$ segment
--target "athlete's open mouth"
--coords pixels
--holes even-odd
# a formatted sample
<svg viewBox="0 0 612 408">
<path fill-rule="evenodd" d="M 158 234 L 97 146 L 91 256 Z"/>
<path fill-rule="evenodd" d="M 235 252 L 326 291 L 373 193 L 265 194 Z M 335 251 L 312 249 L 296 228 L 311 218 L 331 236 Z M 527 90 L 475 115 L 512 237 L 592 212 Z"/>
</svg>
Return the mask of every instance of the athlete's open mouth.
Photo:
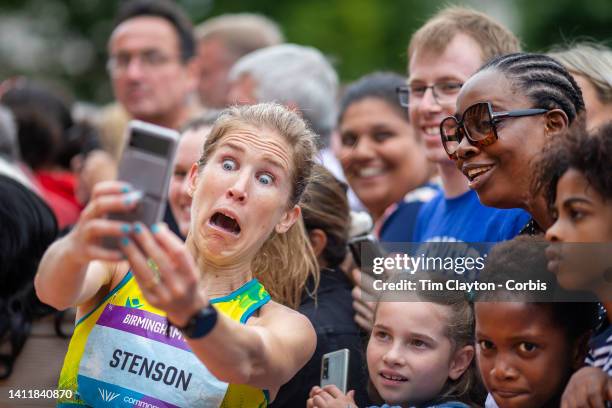
<svg viewBox="0 0 612 408">
<path fill-rule="evenodd" d="M 219 228 L 229 232 L 235 235 L 239 234 L 241 230 L 240 226 L 237 221 L 233 218 L 220 212 L 216 212 L 210 219 L 210 223 L 215 226 Z"/>
</svg>

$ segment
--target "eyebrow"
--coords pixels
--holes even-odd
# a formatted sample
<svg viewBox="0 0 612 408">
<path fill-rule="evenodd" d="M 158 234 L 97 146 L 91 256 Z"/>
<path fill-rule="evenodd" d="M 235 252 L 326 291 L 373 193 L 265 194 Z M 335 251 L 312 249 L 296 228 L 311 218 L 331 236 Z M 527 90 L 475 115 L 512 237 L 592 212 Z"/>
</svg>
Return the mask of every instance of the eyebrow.
<svg viewBox="0 0 612 408">
<path fill-rule="evenodd" d="M 264 153 L 261 157 L 263 160 L 272 166 L 277 168 L 281 170 L 289 170 L 283 164 L 266 153 Z M 238 151 L 245 154 L 245 148 L 239 145 L 232 142 L 225 142 L 218 147 L 220 148 L 227 147 L 233 150 Z"/>
<path fill-rule="evenodd" d="M 575 203 L 579 203 L 592 204 L 592 202 L 591 201 L 581 197 L 571 197 L 565 200 L 564 199 L 563 206 L 566 207 L 567 207 Z"/>
<path fill-rule="evenodd" d="M 376 324 L 375 323 L 374 328 L 382 329 L 383 330 L 390 331 L 390 328 L 386 326 L 383 324 Z"/>
<path fill-rule="evenodd" d="M 387 130 L 387 131 L 390 130 L 390 126 L 386 123 L 380 122 L 382 123 L 376 123 L 372 126 L 372 130 L 376 131 Z"/>
<path fill-rule="evenodd" d="M 509 337 L 509 340 L 514 343 L 523 342 L 528 342 L 533 343 L 544 344 L 548 338 L 544 335 L 527 332 L 522 334 Z"/>
<path fill-rule="evenodd" d="M 439 342 L 435 340 L 435 339 L 428 335 L 422 333 L 410 331 L 409 333 L 411 337 L 415 337 L 421 339 L 429 341 L 429 342 L 437 344 Z M 382 324 L 375 324 L 374 327 L 375 328 L 381 329 L 389 332 L 393 331 L 390 328 Z"/>
<path fill-rule="evenodd" d="M 529 342 L 543 344 L 543 335 L 527 331 L 523 333 L 516 335 L 510 336 L 503 339 L 503 341 L 508 341 L 513 343 L 522 342 Z M 479 331 L 475 331 L 475 336 L 478 341 L 482 340 L 491 341 L 491 336 L 488 335 Z"/>
<path fill-rule="evenodd" d="M 436 79 L 431 83 L 434 84 L 453 82 L 464 83 L 465 81 L 457 78 L 453 76 L 445 76 Z M 411 79 L 409 77 L 407 82 L 406 80 L 406 85 L 410 86 L 413 83 L 426 83 L 428 82 L 422 79 L 415 78 Z"/>
</svg>

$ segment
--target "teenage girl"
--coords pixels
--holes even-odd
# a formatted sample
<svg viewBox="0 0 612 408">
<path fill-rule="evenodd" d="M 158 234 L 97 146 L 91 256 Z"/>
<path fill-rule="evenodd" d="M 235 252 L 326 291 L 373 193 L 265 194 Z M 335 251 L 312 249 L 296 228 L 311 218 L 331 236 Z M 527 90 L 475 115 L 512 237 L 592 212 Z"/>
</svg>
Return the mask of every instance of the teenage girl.
<svg viewBox="0 0 612 408">
<path fill-rule="evenodd" d="M 367 348 L 367 359 L 369 375 L 372 384 L 387 406 L 417 407 L 455 407 L 459 408 L 476 405 L 482 402 L 480 391 L 481 386 L 477 376 L 474 360 L 475 350 L 473 344 L 474 324 L 473 313 L 466 296 L 460 292 L 414 293 L 415 298 L 410 301 L 386 301 L 384 297 L 379 301 L 375 312 L 373 329 Z M 346 396 L 334 385 L 322 388 L 313 387 L 307 404 L 308 408 L 339 407 L 356 407 L 351 390 Z"/>
</svg>

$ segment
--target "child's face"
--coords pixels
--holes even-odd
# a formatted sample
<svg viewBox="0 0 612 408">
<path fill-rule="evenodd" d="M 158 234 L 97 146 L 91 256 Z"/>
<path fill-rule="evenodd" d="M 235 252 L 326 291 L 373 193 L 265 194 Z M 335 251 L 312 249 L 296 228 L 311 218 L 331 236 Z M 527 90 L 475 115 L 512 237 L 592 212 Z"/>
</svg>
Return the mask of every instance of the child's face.
<svg viewBox="0 0 612 408">
<path fill-rule="evenodd" d="M 555 223 L 547 230 L 546 235 L 547 240 L 563 245 L 551 245 L 547 250 L 547 255 L 549 259 L 549 269 L 556 274 L 559 284 L 567 289 L 593 289 L 601 286 L 603 274 L 608 268 L 612 268 L 612 202 L 603 198 L 588 182 L 582 173 L 574 169 L 570 169 L 559 179 L 555 204 L 557 216 Z"/>
<path fill-rule="evenodd" d="M 564 330 L 554 323 L 548 309 L 538 305 L 519 302 L 481 302 L 475 304 L 476 330 L 476 352 L 479 369 L 487 390 L 491 393 L 499 408 L 534 408 L 552 406 L 559 406 L 559 398 L 573 370 L 572 363 L 575 354 L 566 338 Z"/>
<path fill-rule="evenodd" d="M 425 302 L 381 302 L 378 307 L 374 325 L 367 349 L 367 361 L 370 378 L 382 398 L 389 404 L 408 404 L 415 405 L 432 399 L 438 396 L 448 378 L 459 378 L 471 361 L 473 353 L 471 349 L 467 363 L 457 361 L 456 354 L 446 332 L 449 317 L 447 307 Z"/>
</svg>

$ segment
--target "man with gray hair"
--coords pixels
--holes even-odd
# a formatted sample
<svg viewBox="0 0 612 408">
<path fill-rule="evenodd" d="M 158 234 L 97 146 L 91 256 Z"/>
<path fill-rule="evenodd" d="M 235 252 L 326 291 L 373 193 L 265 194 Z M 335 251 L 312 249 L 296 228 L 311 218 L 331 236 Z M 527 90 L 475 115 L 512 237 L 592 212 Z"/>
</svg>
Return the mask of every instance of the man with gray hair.
<svg viewBox="0 0 612 408">
<path fill-rule="evenodd" d="M 338 77 L 333 67 L 320 51 L 314 48 L 293 44 L 284 44 L 255 51 L 238 60 L 229 73 L 230 85 L 229 102 L 245 104 L 274 101 L 299 110 L 310 126 L 320 137 L 320 147 L 328 147 L 331 133 L 335 126 L 337 108 L 336 103 L 338 84 Z"/>
<path fill-rule="evenodd" d="M 262 15 L 247 13 L 225 14 L 206 20 L 195 28 L 195 35 L 197 42 L 198 90 L 201 101 L 205 106 L 212 108 L 222 108 L 226 106 L 229 87 L 227 76 L 231 67 L 238 59 L 247 54 L 258 49 L 283 43 L 284 39 L 282 32 L 275 22 Z"/>
<path fill-rule="evenodd" d="M 345 181 L 344 175 L 338 161 L 331 151 L 331 138 L 336 124 L 337 108 L 338 76 L 331 64 L 320 51 L 314 48 L 295 44 L 282 44 L 258 50 L 246 55 L 236 62 L 229 73 L 230 89 L 228 103 L 248 104 L 273 101 L 298 110 L 309 125 L 319 136 L 320 162 L 340 180 Z M 349 201 L 352 209 L 358 210 L 364 208 L 353 192 L 349 190 Z"/>
</svg>

